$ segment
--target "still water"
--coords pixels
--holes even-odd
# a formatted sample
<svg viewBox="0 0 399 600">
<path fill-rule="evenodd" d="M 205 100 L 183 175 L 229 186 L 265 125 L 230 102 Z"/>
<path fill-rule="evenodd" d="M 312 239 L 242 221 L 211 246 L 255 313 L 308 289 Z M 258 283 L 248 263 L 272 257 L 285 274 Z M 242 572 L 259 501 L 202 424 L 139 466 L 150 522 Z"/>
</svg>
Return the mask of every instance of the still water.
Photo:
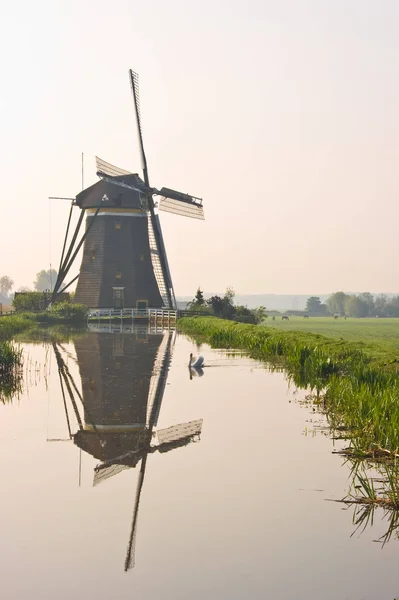
<svg viewBox="0 0 399 600">
<path fill-rule="evenodd" d="M 382 513 L 376 513 L 373 526 L 354 536 L 353 509 L 329 500 L 342 499 L 349 489 L 349 467 L 333 452 L 333 443 L 321 426 L 324 418 L 302 401 L 305 395 L 290 388 L 283 373 L 270 373 L 263 364 L 202 346 L 199 350 L 192 341 L 173 332 L 111 331 L 107 328 L 82 333 L 70 341 L 24 345 L 25 362 L 23 392 L 11 402 L 0 406 L 0 468 L 1 478 L 0 547 L 1 598 L 5 600 L 24 599 L 176 599 L 305 599 L 392 600 L 399 592 L 399 542 L 393 539 L 383 547 L 374 541 L 387 529 Z M 188 355 L 200 351 L 208 366 L 200 373 L 188 371 Z"/>
</svg>

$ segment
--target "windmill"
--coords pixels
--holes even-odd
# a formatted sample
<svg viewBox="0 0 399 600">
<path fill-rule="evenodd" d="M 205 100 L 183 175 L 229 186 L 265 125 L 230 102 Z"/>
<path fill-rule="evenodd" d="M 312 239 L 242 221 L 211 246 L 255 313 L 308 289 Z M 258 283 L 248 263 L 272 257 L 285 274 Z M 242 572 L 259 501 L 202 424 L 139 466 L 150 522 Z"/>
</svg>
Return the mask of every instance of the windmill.
<svg viewBox="0 0 399 600">
<path fill-rule="evenodd" d="M 140 465 L 125 563 L 125 571 L 134 566 L 135 543 L 140 500 L 146 471 L 148 455 L 156 452 L 165 453 L 198 440 L 202 429 L 202 419 L 192 421 L 156 430 L 173 348 L 175 332 L 168 330 L 151 332 L 134 326 L 131 331 L 124 327 L 115 333 L 113 325 L 89 325 L 90 332 L 73 340 L 81 379 L 81 391 L 77 385 L 67 364 L 69 358 L 75 360 L 60 343 L 52 342 L 57 363 L 66 420 L 69 436 L 79 448 L 101 461 L 95 468 L 93 482 L 95 486 L 124 470 Z M 74 414 L 78 430 L 74 433 L 70 413 Z"/>
<path fill-rule="evenodd" d="M 52 295 L 52 302 L 78 278 L 74 302 L 84 303 L 88 308 L 140 308 L 177 308 L 159 217 L 157 210 L 197 219 L 204 219 L 202 199 L 164 187 L 159 189 L 151 187 L 143 139 L 140 110 L 138 75 L 130 69 L 129 76 L 133 96 L 143 176 L 126 171 L 96 157 L 97 174 L 100 180 L 80 193 L 72 200 L 57 280 Z M 83 245 L 83 255 L 79 274 L 67 284 L 62 284 Z M 67 247 L 73 206 L 81 210 L 75 230 Z M 86 214 L 86 229 L 78 243 L 78 235 Z M 154 197 L 159 197 L 159 201 L 155 202 Z"/>
</svg>

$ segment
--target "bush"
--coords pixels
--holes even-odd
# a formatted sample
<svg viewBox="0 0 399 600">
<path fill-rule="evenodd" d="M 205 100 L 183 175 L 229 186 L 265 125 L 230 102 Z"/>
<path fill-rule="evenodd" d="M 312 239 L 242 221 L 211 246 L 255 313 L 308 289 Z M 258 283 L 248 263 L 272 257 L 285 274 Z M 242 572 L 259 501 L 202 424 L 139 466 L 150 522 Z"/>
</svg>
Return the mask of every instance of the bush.
<svg viewBox="0 0 399 600">
<path fill-rule="evenodd" d="M 235 307 L 235 312 L 232 320 L 243 323 L 257 324 L 258 320 L 257 316 L 254 311 L 251 310 L 244 306 L 239 305 Z"/>
<path fill-rule="evenodd" d="M 17 312 L 33 312 L 43 310 L 47 307 L 47 297 L 41 292 L 26 292 L 24 293 L 16 293 L 12 303 L 14 307 Z"/>
<path fill-rule="evenodd" d="M 54 305 L 49 313 L 51 317 L 60 320 L 65 320 L 70 321 L 76 323 L 80 322 L 84 322 L 86 318 L 87 308 L 82 304 L 72 303 L 65 301 Z"/>
</svg>

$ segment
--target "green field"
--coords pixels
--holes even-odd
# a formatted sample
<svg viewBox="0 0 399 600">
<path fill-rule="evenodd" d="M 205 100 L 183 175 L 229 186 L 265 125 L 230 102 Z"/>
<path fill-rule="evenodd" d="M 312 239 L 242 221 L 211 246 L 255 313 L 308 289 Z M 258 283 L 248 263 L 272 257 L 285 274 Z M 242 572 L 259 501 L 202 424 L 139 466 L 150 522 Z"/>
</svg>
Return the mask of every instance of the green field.
<svg viewBox="0 0 399 600">
<path fill-rule="evenodd" d="M 290 316 L 288 322 L 276 316 L 274 322 L 270 316 L 263 323 L 263 325 L 285 331 L 290 330 L 312 333 L 335 339 L 341 339 L 354 342 L 362 342 L 368 346 L 373 345 L 392 349 L 399 353 L 399 318 L 395 319 L 375 318 L 349 318 L 345 319 L 341 318 L 335 320 L 333 317 L 311 317 L 307 319 L 300 317 Z"/>
</svg>

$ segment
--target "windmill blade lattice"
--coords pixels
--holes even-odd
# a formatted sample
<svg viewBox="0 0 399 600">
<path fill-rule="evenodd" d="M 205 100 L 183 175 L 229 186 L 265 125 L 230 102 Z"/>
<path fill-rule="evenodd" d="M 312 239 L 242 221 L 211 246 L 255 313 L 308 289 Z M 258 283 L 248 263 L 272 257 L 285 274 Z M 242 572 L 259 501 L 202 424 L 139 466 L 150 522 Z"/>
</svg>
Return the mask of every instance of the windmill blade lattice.
<svg viewBox="0 0 399 600">
<path fill-rule="evenodd" d="M 159 210 L 183 216 L 197 219 L 204 220 L 204 211 L 202 206 L 194 203 L 190 203 L 179 200 L 177 200 L 167 197 L 162 197 L 159 203 Z"/>
<path fill-rule="evenodd" d="M 149 179 L 148 175 L 147 164 L 144 147 L 143 141 L 141 119 L 140 105 L 139 90 L 139 78 L 138 74 L 130 69 L 129 71 L 130 75 L 130 80 L 133 97 L 134 101 L 136 117 L 136 122 L 138 131 L 140 151 L 142 165 L 144 176 L 144 180 L 147 186 L 149 186 Z"/>
<path fill-rule="evenodd" d="M 113 177 L 116 176 L 131 175 L 132 173 L 109 163 L 100 158 L 96 156 L 95 158 L 96 162 L 96 168 L 97 174 L 100 173 L 104 175 Z"/>
</svg>

